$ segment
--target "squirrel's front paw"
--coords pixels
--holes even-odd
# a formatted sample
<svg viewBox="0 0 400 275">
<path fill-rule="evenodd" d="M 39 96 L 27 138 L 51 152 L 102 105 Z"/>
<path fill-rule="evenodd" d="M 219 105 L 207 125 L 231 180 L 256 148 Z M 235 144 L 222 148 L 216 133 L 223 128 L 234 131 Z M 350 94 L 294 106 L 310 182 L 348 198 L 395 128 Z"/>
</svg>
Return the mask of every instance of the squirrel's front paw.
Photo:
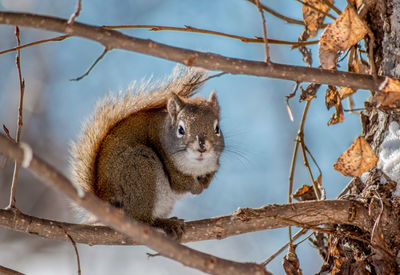
<svg viewBox="0 0 400 275">
<path fill-rule="evenodd" d="M 155 226 L 164 230 L 165 233 L 171 238 L 177 241 L 179 241 L 181 238 L 183 234 L 184 230 L 184 220 L 176 217 L 171 217 L 173 218 L 165 219 L 156 219 L 153 224 Z"/>
<path fill-rule="evenodd" d="M 208 187 L 210 183 L 212 178 L 211 174 L 205 174 L 207 175 L 197 176 L 197 180 L 202 187 L 204 189 L 208 188 Z"/>
</svg>

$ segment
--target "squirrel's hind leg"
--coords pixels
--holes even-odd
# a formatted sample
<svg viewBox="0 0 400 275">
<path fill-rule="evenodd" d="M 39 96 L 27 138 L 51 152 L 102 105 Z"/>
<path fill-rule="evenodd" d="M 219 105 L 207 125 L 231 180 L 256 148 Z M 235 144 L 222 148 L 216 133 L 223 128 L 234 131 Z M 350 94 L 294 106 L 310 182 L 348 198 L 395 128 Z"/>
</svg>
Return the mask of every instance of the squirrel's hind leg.
<svg viewBox="0 0 400 275">
<path fill-rule="evenodd" d="M 103 171 L 109 171 L 102 177 L 103 182 L 102 186 L 113 187 L 100 193 L 107 196 L 103 198 L 116 207 L 123 209 L 127 215 L 137 220 L 162 229 L 173 239 L 180 239 L 183 232 L 183 221 L 176 218 L 169 219 L 165 218 L 169 215 L 175 203 L 182 195 L 174 192 L 171 188 L 162 163 L 153 149 L 142 144 L 129 145 L 121 143 L 116 146 L 114 144 L 112 152 L 103 152 L 105 157 L 100 165 L 103 165 Z"/>
</svg>

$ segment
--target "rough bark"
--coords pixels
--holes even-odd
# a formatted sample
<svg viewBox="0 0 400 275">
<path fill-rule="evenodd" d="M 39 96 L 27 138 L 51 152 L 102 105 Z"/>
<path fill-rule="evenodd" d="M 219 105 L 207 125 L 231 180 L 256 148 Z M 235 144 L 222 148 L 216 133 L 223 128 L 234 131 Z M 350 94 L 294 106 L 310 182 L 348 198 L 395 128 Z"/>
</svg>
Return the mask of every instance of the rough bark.
<svg viewBox="0 0 400 275">
<path fill-rule="evenodd" d="M 327 237 L 319 237 L 313 241 L 320 249 L 321 255 L 325 255 L 328 260 L 320 271 L 329 271 L 333 274 L 400 274 L 399 260 L 400 246 L 400 199 L 394 194 L 397 183 L 391 180 L 378 169 L 372 169 L 365 180 L 355 179 L 353 186 L 345 197 L 363 201 L 368 205 L 370 216 L 374 221 L 374 225 L 370 231 L 352 231 L 358 235 L 367 237 L 363 240 L 350 239 L 344 236 L 333 236 L 328 244 Z M 400 0 L 387 0 L 385 1 L 378 1 L 366 18 L 370 29 L 374 32 L 375 38 L 374 56 L 378 71 L 382 75 L 392 76 L 396 78 L 400 77 Z M 366 102 L 366 108 L 361 115 L 363 134 L 378 155 L 381 150 L 381 146 L 389 125 L 391 121 L 400 121 L 400 116 L 398 110 L 372 108 L 373 105 Z"/>
</svg>

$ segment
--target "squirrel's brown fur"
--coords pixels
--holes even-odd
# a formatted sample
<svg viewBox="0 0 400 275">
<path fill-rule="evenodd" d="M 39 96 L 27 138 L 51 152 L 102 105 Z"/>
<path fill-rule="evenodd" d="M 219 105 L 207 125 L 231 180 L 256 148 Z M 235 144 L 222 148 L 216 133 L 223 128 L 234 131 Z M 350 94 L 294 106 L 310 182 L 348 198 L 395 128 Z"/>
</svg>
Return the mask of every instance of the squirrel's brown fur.
<svg viewBox="0 0 400 275">
<path fill-rule="evenodd" d="M 208 187 L 219 166 L 219 158 L 224 148 L 224 139 L 219 127 L 220 109 L 216 94 L 212 92 L 208 98 L 189 98 L 204 81 L 206 73 L 202 70 L 194 69 L 176 70 L 166 82 L 149 85 L 150 81 L 140 86 L 134 93 L 130 91 L 115 98 L 110 96 L 98 104 L 94 114 L 84 126 L 83 131 L 77 142 L 72 144 L 71 168 L 74 183 L 87 192 L 92 192 L 101 199 L 124 210 L 127 216 L 163 229 L 166 233 L 175 238 L 180 238 L 183 231 L 183 224 L 181 220 L 167 218 L 171 211 L 175 202 L 186 193 L 199 194 Z"/>
<path fill-rule="evenodd" d="M 84 123 L 82 132 L 77 142 L 72 142 L 71 147 L 71 158 L 70 162 L 72 177 L 72 181 L 76 184 L 78 188 L 82 188 L 86 191 L 93 191 L 94 183 L 94 170 L 97 153 L 98 152 L 102 141 L 111 128 L 115 126 L 118 122 L 135 113 L 151 109 L 166 108 L 167 102 L 172 92 L 180 96 L 187 97 L 192 96 L 205 80 L 206 74 L 204 70 L 195 68 L 185 69 L 181 67 L 176 67 L 173 73 L 167 80 L 157 83 L 152 83 L 150 79 L 138 85 L 134 84 L 132 88 L 127 91 L 125 95 L 119 93 L 117 97 L 110 95 L 98 103 L 92 116 Z"/>
</svg>

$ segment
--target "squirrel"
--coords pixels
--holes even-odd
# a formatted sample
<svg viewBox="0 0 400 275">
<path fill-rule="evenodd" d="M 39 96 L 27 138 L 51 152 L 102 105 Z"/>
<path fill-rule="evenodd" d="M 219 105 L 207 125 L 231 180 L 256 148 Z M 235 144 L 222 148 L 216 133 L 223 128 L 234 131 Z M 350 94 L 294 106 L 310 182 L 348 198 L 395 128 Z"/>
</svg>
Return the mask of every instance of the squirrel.
<svg viewBox="0 0 400 275">
<path fill-rule="evenodd" d="M 215 90 L 211 93 L 208 99 L 201 97 L 190 98 L 207 78 L 204 70 L 190 68 L 181 70 L 178 66 L 166 82 L 153 84 L 150 80 L 139 87 L 135 93 L 128 92 L 123 96 L 114 97 L 110 95 L 98 104 L 92 117 L 85 124 L 77 142 L 72 142 L 70 166 L 74 183 L 87 192 L 92 192 L 98 197 L 114 206 L 122 209 L 130 217 L 155 227 L 163 229 L 166 234 L 174 239 L 179 240 L 184 230 L 182 220 L 175 217 L 167 218 L 177 200 L 187 193 L 199 194 L 208 187 L 219 166 L 219 159 L 224 147 L 224 138 L 219 126 L 220 109 Z M 95 218 L 88 216 L 87 220 Z"/>
</svg>

